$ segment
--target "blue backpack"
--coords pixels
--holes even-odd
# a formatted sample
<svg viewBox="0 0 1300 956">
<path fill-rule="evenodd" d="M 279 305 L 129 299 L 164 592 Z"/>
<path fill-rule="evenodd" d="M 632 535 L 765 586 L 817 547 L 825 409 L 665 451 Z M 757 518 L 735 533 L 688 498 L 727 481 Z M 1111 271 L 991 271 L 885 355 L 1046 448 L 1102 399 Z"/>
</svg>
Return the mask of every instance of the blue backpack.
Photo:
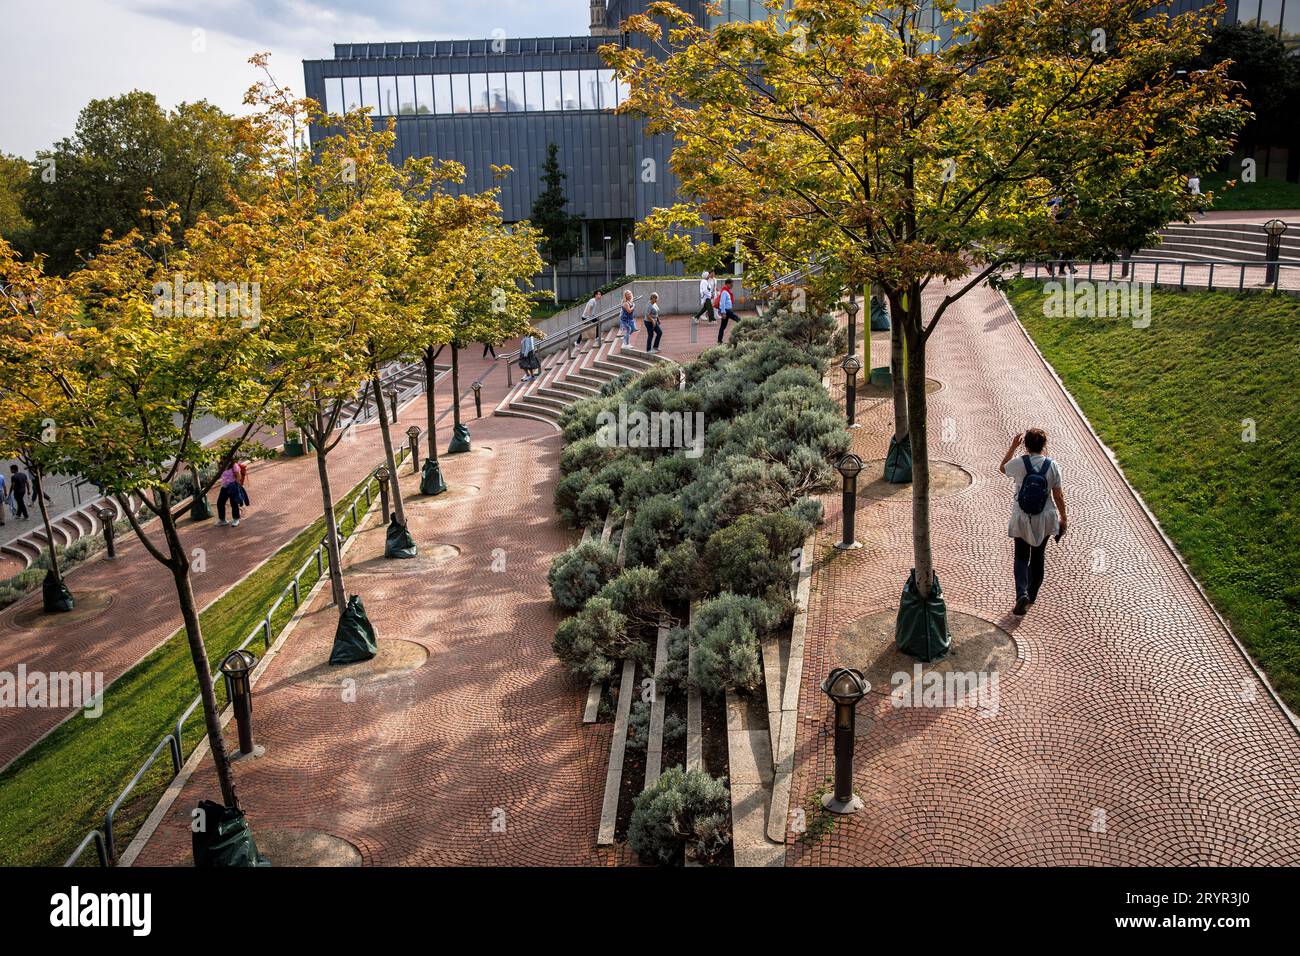
<svg viewBox="0 0 1300 956">
<path fill-rule="evenodd" d="M 1026 472 L 1017 496 L 1017 502 L 1021 510 L 1028 515 L 1038 515 L 1043 511 L 1047 503 L 1050 491 L 1047 476 L 1052 464 L 1050 459 L 1045 457 L 1038 471 L 1033 470 L 1029 455 L 1022 456 Z"/>
</svg>

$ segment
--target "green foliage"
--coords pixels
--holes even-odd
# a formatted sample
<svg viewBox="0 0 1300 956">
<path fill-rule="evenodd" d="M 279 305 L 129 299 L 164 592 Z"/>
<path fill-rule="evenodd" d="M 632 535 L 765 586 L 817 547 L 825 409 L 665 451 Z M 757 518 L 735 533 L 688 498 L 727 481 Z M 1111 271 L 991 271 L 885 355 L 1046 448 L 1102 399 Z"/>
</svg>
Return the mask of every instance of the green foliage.
<svg viewBox="0 0 1300 956">
<path fill-rule="evenodd" d="M 631 635 L 627 619 L 614 609 L 610 601 L 599 596 L 589 600 L 581 611 L 559 623 L 552 647 L 558 658 L 567 665 L 573 673 L 588 680 L 601 681 L 608 679 L 613 670 L 614 661 L 628 657 L 645 658 L 647 651 L 645 644 Z"/>
<path fill-rule="evenodd" d="M 542 177 L 543 188 L 534 200 L 531 212 L 531 222 L 541 233 L 544 240 L 543 247 L 548 260 L 554 264 L 572 257 L 581 247 L 581 217 L 567 212 L 566 208 L 568 201 L 564 193 L 563 182 L 567 177 L 560 169 L 558 161 L 558 145 L 552 141 L 547 148 L 547 157 L 542 166 Z"/>
<path fill-rule="evenodd" d="M 732 524 L 713 533 L 702 551 L 702 563 L 720 590 L 755 596 L 786 593 L 793 574 L 791 552 L 799 547 L 811 529 L 809 525 L 781 512 L 758 515 L 744 515 Z"/>
<path fill-rule="evenodd" d="M 579 609 L 618 573 L 617 555 L 612 548 L 597 541 L 588 541 L 566 551 L 555 558 L 548 572 L 548 581 L 553 599 L 565 611 L 575 611 Z"/>
<path fill-rule="evenodd" d="M 684 514 L 681 505 L 667 494 L 658 494 L 643 500 L 638 507 L 624 544 L 625 561 L 630 565 L 654 565 L 658 560 L 662 549 L 672 547 L 679 538 L 684 519 Z"/>
<path fill-rule="evenodd" d="M 599 591 L 597 598 L 607 600 L 612 608 L 627 618 L 629 623 L 646 627 L 654 627 L 670 616 L 664 604 L 663 593 L 656 571 L 650 568 L 637 567 L 625 569 Z"/>
<path fill-rule="evenodd" d="M 579 495 L 575 507 L 576 526 L 587 526 L 605 517 L 615 504 L 617 497 L 609 485 L 593 481 L 585 487 Z"/>
<path fill-rule="evenodd" d="M 704 576 L 695 544 L 689 539 L 670 549 L 660 551 L 660 557 L 656 568 L 664 595 L 668 600 L 689 602 L 703 592 L 704 584 Z"/>
<path fill-rule="evenodd" d="M 689 629 L 689 638 L 695 650 L 690 676 L 692 683 L 708 694 L 721 693 L 727 689 L 752 689 L 758 686 L 762 676 L 759 658 L 759 638 L 776 626 L 783 613 L 768 602 L 754 597 L 725 593 L 702 603 L 695 609 Z"/>
<path fill-rule="evenodd" d="M 628 831 L 629 843 L 643 863 L 672 866 L 681 864 L 684 857 L 703 863 L 715 861 L 730 843 L 730 792 L 721 779 L 716 779 L 701 770 L 684 771 L 681 767 L 670 767 L 664 771 L 655 785 L 637 796 Z"/>
<path fill-rule="evenodd" d="M 592 476 L 590 470 L 583 468 L 566 475 L 557 482 L 554 494 L 555 511 L 571 526 L 576 527 L 580 525 L 578 517 L 578 499 Z"/>
<path fill-rule="evenodd" d="M 632 706 L 630 713 L 627 746 L 634 751 L 642 752 L 646 750 L 649 738 L 649 725 L 652 706 L 650 702 L 638 699 Z M 675 713 L 669 712 L 664 714 L 663 743 L 667 745 L 677 743 L 684 739 L 686 734 L 686 725 L 684 720 Z"/>
</svg>

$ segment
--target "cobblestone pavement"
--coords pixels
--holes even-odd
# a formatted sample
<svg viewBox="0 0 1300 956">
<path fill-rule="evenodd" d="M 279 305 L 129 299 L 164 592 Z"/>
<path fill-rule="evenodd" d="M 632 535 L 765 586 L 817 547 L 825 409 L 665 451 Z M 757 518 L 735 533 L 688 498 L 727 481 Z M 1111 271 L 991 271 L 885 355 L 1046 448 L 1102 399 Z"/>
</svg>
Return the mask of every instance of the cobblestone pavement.
<svg viewBox="0 0 1300 956">
<path fill-rule="evenodd" d="M 471 422 L 474 452 L 442 457 L 449 493 L 429 499 L 419 495 L 413 474 L 404 477 L 408 524 L 422 551 L 411 563 L 382 560 L 383 530 L 373 522 L 345 556 L 348 592 L 361 594 L 381 647 L 379 666 L 327 667 L 337 616 L 326 591 L 319 593 L 255 687 L 256 733 L 266 755 L 236 764 L 239 794 L 256 833 L 270 833 L 281 846 L 293 833 L 322 832 L 355 845 L 365 865 L 603 865 L 630 861 L 625 847 L 595 847 L 611 725 L 580 723 L 587 687 L 566 672 L 550 649 L 559 616 L 551 605 L 545 577 L 553 556 L 578 539 L 554 515 L 552 498 L 562 440 L 545 422 L 503 417 Z M 206 756 L 136 860 L 139 865 L 184 865 L 190 861 L 189 813 L 199 800 L 220 792 Z M 703 330 L 693 346 L 684 318 L 665 321 L 664 353 L 680 359 L 697 353 L 712 338 Z M 234 723 L 227 727 L 227 742 L 234 744 Z"/>
<path fill-rule="evenodd" d="M 112 687 L 107 686 L 181 627 L 172 578 L 131 535 L 119 537 L 118 560 L 93 559 L 67 575 L 68 588 L 86 604 L 108 604 L 91 618 L 75 611 L 68 615 L 42 616 L 34 627 L 29 616 L 41 603 L 40 589 L 0 612 L 0 671 L 15 673 L 20 663 L 30 672 L 92 671 L 104 673 L 107 706 L 112 706 Z M 187 549 L 204 548 L 207 570 L 191 575 L 198 605 L 205 608 L 319 517 L 322 510 L 315 457 L 253 462 L 248 487 L 252 504 L 238 528 L 216 526 L 215 520 L 194 524 L 184 517 L 180 533 Z M 66 709 L 4 708 L 0 710 L 0 768 L 4 767 L 62 722 L 72 712 Z M 360 425 L 355 440 L 343 440 L 329 456 L 331 483 L 339 497 L 381 463 L 383 452 L 378 424 Z M 479 360 L 477 348 L 462 353 L 461 388 L 468 394 L 470 382 L 484 374 L 484 400 L 497 401 L 505 392 L 505 372 Z M 402 435 L 409 424 L 425 425 L 425 404 L 422 398 L 401 410 L 397 432 Z M 438 382 L 438 409 L 450 413 L 450 376 Z M 443 449 L 450 439 L 450 417 L 438 426 Z M 463 414 L 473 419 L 472 394 L 463 398 Z M 284 494 L 284 489 L 297 487 L 302 493 Z M 216 495 L 209 495 L 215 516 Z"/>
<path fill-rule="evenodd" d="M 951 616 L 963 613 L 999 626 L 1016 644 L 1000 666 L 996 715 L 982 716 L 976 707 L 892 707 L 889 682 L 878 683 L 859 707 L 855 781 L 866 807 L 818 840 L 788 842 L 787 863 L 808 865 L 1187 865 L 1300 863 L 1300 735 L 1253 672 L 995 292 L 980 287 L 942 319 L 930 343 L 930 375 L 942 384 L 930 397 L 930 455 L 968 471 L 971 485 L 932 502 L 935 562 Z M 888 648 L 853 656 L 843 636 L 875 612 L 893 613 L 911 564 L 910 493 L 891 501 L 859 495 L 856 536 L 866 547 L 842 554 L 829 547 L 842 536 L 839 495 L 827 498 L 828 518 L 818 534 L 802 685 L 792 808 L 802 807 L 833 774 L 831 708 L 817 685 L 833 665 L 868 667 L 888 658 Z M 1047 579 L 1037 605 L 1022 619 L 1012 616 L 1011 543 L 1005 535 L 1012 485 L 996 470 L 1011 435 L 1033 424 L 1047 427 L 1050 453 L 1062 467 L 1071 530 L 1047 551 Z M 888 400 L 862 399 L 854 450 L 867 461 L 884 458 L 893 423 Z M 887 343 L 875 343 L 872 366 L 887 365 Z M 862 486 L 877 476 L 878 462 L 859 479 Z M 926 295 L 931 308 L 944 291 Z"/>
</svg>

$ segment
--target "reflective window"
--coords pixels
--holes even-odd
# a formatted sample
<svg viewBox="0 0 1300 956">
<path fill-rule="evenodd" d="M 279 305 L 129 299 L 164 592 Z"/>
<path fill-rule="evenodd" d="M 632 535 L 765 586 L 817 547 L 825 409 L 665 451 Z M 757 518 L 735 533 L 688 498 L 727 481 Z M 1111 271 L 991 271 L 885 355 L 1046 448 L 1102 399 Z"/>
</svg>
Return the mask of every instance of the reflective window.
<svg viewBox="0 0 1300 956">
<path fill-rule="evenodd" d="M 1258 20 L 1260 9 L 1260 0 L 1240 0 L 1238 7 L 1238 22 L 1244 24 L 1255 24 Z"/>
<path fill-rule="evenodd" d="M 360 88 L 360 79 L 355 77 L 347 77 L 343 79 L 343 85 L 344 101 L 346 106 L 346 110 L 350 112 L 360 108 L 362 103 Z"/>
<path fill-rule="evenodd" d="M 378 77 L 362 77 L 360 81 L 362 105 L 371 109 L 371 115 L 376 115 L 380 113 L 380 106 L 378 82 Z"/>
<path fill-rule="evenodd" d="M 1282 32 L 1284 41 L 1292 42 L 1300 37 L 1300 0 L 1291 0 L 1285 7 Z"/>
<path fill-rule="evenodd" d="M 598 71 L 592 70 L 581 70 L 580 75 L 580 94 L 581 108 L 585 110 L 599 109 Z"/>
<path fill-rule="evenodd" d="M 513 112 L 520 112 L 525 110 L 524 73 L 510 73 L 506 74 L 508 111 Z"/>
<path fill-rule="evenodd" d="M 1279 33 L 1282 17 L 1282 0 L 1261 0 L 1259 26 L 1262 31 L 1275 35 Z"/>
<path fill-rule="evenodd" d="M 434 89 L 435 77 L 425 75 L 415 77 L 417 112 L 424 114 L 435 113 L 435 102 Z M 438 79 L 446 80 L 446 77 L 439 77 Z"/>
<path fill-rule="evenodd" d="M 553 111 L 562 109 L 561 73 L 557 71 L 547 71 L 542 74 L 544 110 Z"/>
<path fill-rule="evenodd" d="M 327 112 L 334 114 L 341 114 L 346 110 L 343 103 L 342 78 L 326 78 L 325 83 L 325 108 Z"/>
<path fill-rule="evenodd" d="M 489 107 L 491 112 L 507 112 L 506 93 L 506 75 L 502 73 L 493 73 L 488 75 L 489 91 Z"/>
<path fill-rule="evenodd" d="M 452 98 L 452 112 L 457 114 L 470 113 L 471 107 L 470 78 L 468 74 L 459 74 L 451 76 Z"/>
<path fill-rule="evenodd" d="M 415 77 L 411 76 L 398 76 L 397 80 L 399 113 L 406 115 L 411 115 L 416 113 Z"/>
<path fill-rule="evenodd" d="M 468 74 L 469 84 L 469 97 L 472 113 L 488 112 L 489 108 L 488 101 L 488 93 L 487 74 Z"/>
<path fill-rule="evenodd" d="M 378 78 L 380 98 L 380 114 L 385 115 L 396 115 L 398 111 L 397 90 L 396 76 L 382 76 Z"/>
<path fill-rule="evenodd" d="M 597 108 L 611 110 L 617 106 L 617 92 L 614 80 L 614 70 L 600 70 L 598 74 L 597 84 L 599 105 Z"/>
<path fill-rule="evenodd" d="M 538 72 L 531 72 L 524 75 L 525 97 L 526 110 L 531 111 L 538 111 L 544 109 L 543 84 L 542 74 Z"/>
<path fill-rule="evenodd" d="M 617 90 L 617 101 L 620 105 L 628 99 L 630 92 L 630 88 L 628 84 L 621 80 L 616 80 L 615 83 Z"/>
<path fill-rule="evenodd" d="M 562 72 L 563 94 L 563 110 L 575 110 L 580 109 L 579 84 L 580 78 L 579 71 L 567 70 Z"/>
</svg>

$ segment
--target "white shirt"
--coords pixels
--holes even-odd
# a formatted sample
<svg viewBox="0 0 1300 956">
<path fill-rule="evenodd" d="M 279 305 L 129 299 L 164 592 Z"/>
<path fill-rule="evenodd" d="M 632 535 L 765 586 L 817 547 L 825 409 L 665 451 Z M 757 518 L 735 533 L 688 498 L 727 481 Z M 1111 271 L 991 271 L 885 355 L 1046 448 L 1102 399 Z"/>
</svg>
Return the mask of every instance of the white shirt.
<svg viewBox="0 0 1300 956">
<path fill-rule="evenodd" d="M 707 300 L 711 300 L 713 296 L 715 287 L 714 280 L 707 278 L 702 278 L 699 286 L 701 304 Z"/>
<path fill-rule="evenodd" d="M 1016 456 L 1005 465 L 1005 473 L 1014 480 L 1014 488 L 1008 534 L 1011 538 L 1019 538 L 1036 547 L 1059 530 L 1059 517 L 1051 491 L 1061 487 L 1062 481 L 1058 464 L 1053 460 L 1046 476 L 1049 489 L 1049 496 L 1043 511 L 1036 515 L 1028 515 L 1020 508 L 1017 497 L 1026 474 L 1023 456 Z M 1030 454 L 1030 463 L 1036 472 L 1040 469 L 1045 456 L 1038 454 Z"/>
<path fill-rule="evenodd" d="M 595 318 L 597 308 L 599 304 L 598 300 L 593 296 L 587 303 L 582 313 L 581 317 L 586 320 Z"/>
<path fill-rule="evenodd" d="M 1188 179 L 1188 186 L 1189 190 L 1192 195 L 1200 195 L 1201 193 L 1199 177 L 1193 176 Z"/>
</svg>

